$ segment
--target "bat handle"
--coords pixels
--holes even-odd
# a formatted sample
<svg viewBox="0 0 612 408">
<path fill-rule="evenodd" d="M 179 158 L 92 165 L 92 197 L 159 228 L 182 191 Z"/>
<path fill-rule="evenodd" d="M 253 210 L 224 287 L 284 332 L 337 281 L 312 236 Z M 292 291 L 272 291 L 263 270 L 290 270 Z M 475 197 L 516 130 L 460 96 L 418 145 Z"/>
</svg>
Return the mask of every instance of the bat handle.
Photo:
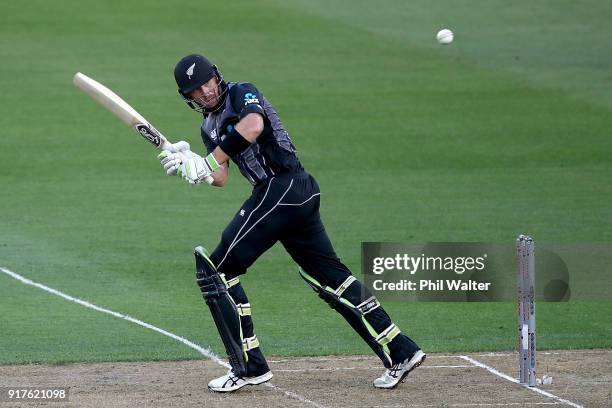
<svg viewBox="0 0 612 408">
<path fill-rule="evenodd" d="M 164 138 L 163 142 L 159 145 L 158 149 L 161 150 L 170 150 L 172 145 L 169 141 Z"/>
</svg>

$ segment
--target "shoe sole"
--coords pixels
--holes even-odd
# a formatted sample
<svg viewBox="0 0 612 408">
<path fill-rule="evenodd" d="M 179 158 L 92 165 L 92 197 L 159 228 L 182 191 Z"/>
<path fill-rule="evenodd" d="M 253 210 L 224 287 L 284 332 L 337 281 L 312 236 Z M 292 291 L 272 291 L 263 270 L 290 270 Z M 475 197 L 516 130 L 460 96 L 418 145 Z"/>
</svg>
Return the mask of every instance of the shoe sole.
<svg viewBox="0 0 612 408">
<path fill-rule="evenodd" d="M 256 385 L 264 383 L 270 380 L 273 376 L 272 372 L 268 370 L 268 372 L 260 376 L 256 377 L 250 377 L 252 378 L 245 379 L 248 383 L 250 385 Z"/>
<path fill-rule="evenodd" d="M 414 356 L 413 359 L 416 357 L 418 360 L 413 362 L 411 358 L 410 365 L 411 361 L 413 363 L 412 364 L 409 369 L 404 372 L 396 383 L 390 386 L 386 387 L 377 387 L 375 388 L 389 389 L 393 389 L 397 387 L 400 383 L 404 382 L 409 373 L 421 365 L 422 365 L 426 358 L 426 354 L 421 351 L 418 351 L 422 354 L 419 356 Z"/>
<path fill-rule="evenodd" d="M 256 377 L 245 378 L 245 383 L 242 384 L 233 388 L 216 388 L 208 386 L 208 390 L 215 392 L 231 392 L 236 391 L 248 385 L 258 385 L 266 382 L 270 380 L 273 376 L 272 372 L 268 370 L 268 372 L 260 376 Z"/>
</svg>

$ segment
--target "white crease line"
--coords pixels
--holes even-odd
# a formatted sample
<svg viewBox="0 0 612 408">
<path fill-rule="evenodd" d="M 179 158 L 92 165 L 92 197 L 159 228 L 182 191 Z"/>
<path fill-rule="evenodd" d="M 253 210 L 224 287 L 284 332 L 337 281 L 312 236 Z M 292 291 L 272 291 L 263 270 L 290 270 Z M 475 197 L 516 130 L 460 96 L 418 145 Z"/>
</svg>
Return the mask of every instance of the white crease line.
<svg viewBox="0 0 612 408">
<path fill-rule="evenodd" d="M 538 406 L 543 405 L 560 405 L 556 402 L 513 402 L 511 403 L 462 403 L 446 404 L 442 406 L 447 407 L 479 407 L 502 406 L 527 406 L 534 405 Z M 440 404 L 418 404 L 414 405 L 380 405 L 372 406 L 369 408 L 417 408 L 436 407 L 440 407 Z"/>
<path fill-rule="evenodd" d="M 556 402 L 513 402 L 511 403 L 477 403 L 455 404 L 451 404 L 448 406 L 455 407 L 478 407 L 483 406 L 481 407 L 494 406 L 515 406 L 538 405 L 560 405 Z"/>
<path fill-rule="evenodd" d="M 149 329 L 176 340 L 191 348 L 220 365 L 229 369 L 231 366 L 226 362 L 222 360 L 210 350 L 200 346 L 184 338 L 162 329 L 127 315 L 103 308 L 89 302 L 73 297 L 62 292 L 39 283 L 33 281 L 3 267 L 0 267 L 0 271 L 25 284 L 33 286 L 60 297 L 83 306 L 133 323 Z M 304 403 L 309 404 L 317 408 L 326 408 L 326 407 L 293 392 L 269 383 L 265 383 L 266 386 L 289 397 L 296 399 Z"/>
<path fill-rule="evenodd" d="M 560 405 L 556 402 L 513 402 L 511 403 L 482 403 L 450 404 L 449 407 L 477 407 L 498 406 L 515 406 L 538 405 Z"/>
<path fill-rule="evenodd" d="M 383 367 L 335 367 L 333 368 L 314 368 L 292 369 L 280 369 L 274 368 L 273 371 L 276 372 L 297 372 L 320 371 L 330 371 L 353 370 L 382 370 L 385 368 Z M 419 369 L 424 369 L 455 368 L 475 368 L 475 365 L 420 365 Z"/>
<path fill-rule="evenodd" d="M 524 384 L 520 384 L 519 380 L 509 376 L 491 367 L 472 358 L 468 356 L 463 355 L 461 358 L 472 363 L 477 366 L 485 369 L 495 375 L 514 383 L 522 386 L 527 389 L 545 396 L 553 399 L 561 403 L 571 406 L 575 408 L 582 408 L 584 407 L 573 402 L 559 397 L 546 391 L 540 389 L 535 387 L 530 387 Z"/>
</svg>

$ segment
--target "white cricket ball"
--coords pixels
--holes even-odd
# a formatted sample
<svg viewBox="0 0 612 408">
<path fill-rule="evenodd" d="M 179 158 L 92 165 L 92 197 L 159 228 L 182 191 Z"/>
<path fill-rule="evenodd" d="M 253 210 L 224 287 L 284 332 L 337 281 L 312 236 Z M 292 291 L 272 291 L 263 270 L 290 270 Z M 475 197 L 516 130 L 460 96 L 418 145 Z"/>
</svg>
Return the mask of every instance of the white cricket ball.
<svg viewBox="0 0 612 408">
<path fill-rule="evenodd" d="M 448 29 L 443 29 L 438 32 L 436 37 L 438 42 L 441 44 L 445 45 L 449 44 L 453 41 L 454 37 L 454 35 L 452 31 Z"/>
</svg>

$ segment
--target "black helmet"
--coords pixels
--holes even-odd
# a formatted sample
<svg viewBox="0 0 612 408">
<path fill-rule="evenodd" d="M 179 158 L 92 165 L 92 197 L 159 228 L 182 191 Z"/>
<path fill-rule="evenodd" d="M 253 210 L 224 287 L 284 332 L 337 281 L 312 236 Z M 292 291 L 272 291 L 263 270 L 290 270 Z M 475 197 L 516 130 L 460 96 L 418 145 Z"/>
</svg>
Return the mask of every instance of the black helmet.
<svg viewBox="0 0 612 408">
<path fill-rule="evenodd" d="M 224 101 L 227 87 L 216 66 L 210 63 L 208 59 L 201 55 L 197 54 L 191 54 L 181 59 L 176 65 L 174 70 L 174 74 L 179 93 L 191 108 L 199 112 L 206 113 L 217 111 Z M 201 86 L 216 76 L 220 87 L 220 100 L 217 106 L 212 109 L 206 109 L 188 97 L 188 94 Z"/>
<path fill-rule="evenodd" d="M 174 72 L 175 79 L 181 94 L 186 95 L 210 80 L 216 74 L 216 67 L 209 62 L 204 56 L 196 54 L 192 54 L 181 59 L 176 65 Z"/>
</svg>

